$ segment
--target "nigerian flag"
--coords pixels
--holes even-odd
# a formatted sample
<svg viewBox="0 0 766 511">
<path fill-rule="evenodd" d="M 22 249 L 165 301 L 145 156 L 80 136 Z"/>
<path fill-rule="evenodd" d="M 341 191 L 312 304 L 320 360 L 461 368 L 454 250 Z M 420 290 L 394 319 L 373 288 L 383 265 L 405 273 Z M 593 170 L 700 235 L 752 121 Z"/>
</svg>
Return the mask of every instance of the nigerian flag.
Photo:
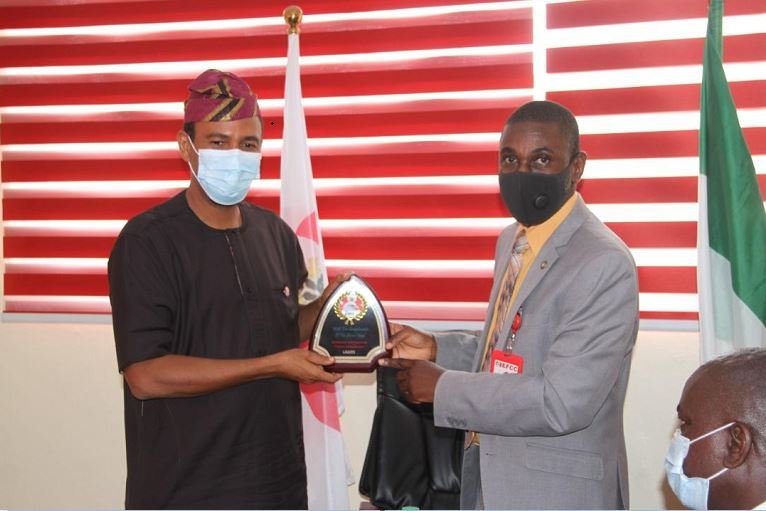
<svg viewBox="0 0 766 511">
<path fill-rule="evenodd" d="M 700 307 L 701 356 L 703 361 L 745 347 L 766 347 L 766 213 L 756 178 L 754 166 L 741 130 L 722 64 L 722 26 L 723 0 L 711 0 L 709 8 L 708 26 L 704 52 L 699 146 L 700 168 L 699 184 L 698 265 L 698 288 Z"/>
</svg>

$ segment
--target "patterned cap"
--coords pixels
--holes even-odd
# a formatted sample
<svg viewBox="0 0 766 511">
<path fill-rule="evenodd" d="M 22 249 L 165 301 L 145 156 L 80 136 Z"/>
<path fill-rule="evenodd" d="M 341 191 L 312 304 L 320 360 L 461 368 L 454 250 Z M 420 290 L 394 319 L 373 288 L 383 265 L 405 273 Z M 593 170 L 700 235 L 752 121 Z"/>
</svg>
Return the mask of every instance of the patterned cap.
<svg viewBox="0 0 766 511">
<path fill-rule="evenodd" d="M 184 104 L 185 113 L 184 118 L 185 123 L 205 121 L 204 122 L 232 121 L 253 117 L 261 118 L 255 95 L 250 88 L 247 83 L 232 73 L 209 69 L 200 75 L 189 84 L 189 95 Z"/>
</svg>

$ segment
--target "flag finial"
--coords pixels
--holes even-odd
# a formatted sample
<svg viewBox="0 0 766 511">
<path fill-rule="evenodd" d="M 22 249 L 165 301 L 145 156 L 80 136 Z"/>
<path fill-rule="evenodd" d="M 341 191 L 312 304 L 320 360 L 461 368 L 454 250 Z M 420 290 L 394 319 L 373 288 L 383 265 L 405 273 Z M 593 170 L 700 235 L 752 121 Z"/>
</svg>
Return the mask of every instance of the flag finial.
<svg viewBox="0 0 766 511">
<path fill-rule="evenodd" d="M 288 34 L 296 34 L 300 32 L 299 26 L 302 20 L 303 12 L 299 6 L 295 5 L 292 5 L 285 8 L 283 12 L 283 16 L 285 20 L 289 25 Z"/>
</svg>

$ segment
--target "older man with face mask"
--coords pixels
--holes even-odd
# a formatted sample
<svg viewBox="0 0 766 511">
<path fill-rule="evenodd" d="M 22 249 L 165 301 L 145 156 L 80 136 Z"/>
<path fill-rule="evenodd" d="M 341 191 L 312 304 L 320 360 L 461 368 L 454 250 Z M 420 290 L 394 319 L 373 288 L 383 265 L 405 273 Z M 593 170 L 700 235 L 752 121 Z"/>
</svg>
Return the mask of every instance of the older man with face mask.
<svg viewBox="0 0 766 511">
<path fill-rule="evenodd" d="M 109 282 L 118 365 L 125 379 L 124 398 L 127 462 L 126 508 L 233 509 L 237 508 L 300 509 L 308 505 L 298 382 L 336 382 L 340 377 L 323 369 L 334 360 L 297 347 L 309 335 L 321 303 L 337 285 L 337 279 L 316 302 L 300 307 L 296 298 L 308 275 L 296 235 L 279 217 L 244 200 L 253 180 L 259 178 L 263 124 L 255 96 L 247 84 L 234 74 L 209 69 L 191 82 L 185 106 L 184 128 L 176 134 L 181 156 L 189 164 L 190 187 L 161 204 L 131 219 L 120 233 L 109 259 Z"/>
<path fill-rule="evenodd" d="M 766 509 L 766 349 L 754 348 L 739 351 L 706 363 L 696 370 L 687 381 L 677 409 L 681 426 L 676 432 L 667 453 L 665 464 L 668 483 L 683 505 L 692 509 Z"/>
</svg>

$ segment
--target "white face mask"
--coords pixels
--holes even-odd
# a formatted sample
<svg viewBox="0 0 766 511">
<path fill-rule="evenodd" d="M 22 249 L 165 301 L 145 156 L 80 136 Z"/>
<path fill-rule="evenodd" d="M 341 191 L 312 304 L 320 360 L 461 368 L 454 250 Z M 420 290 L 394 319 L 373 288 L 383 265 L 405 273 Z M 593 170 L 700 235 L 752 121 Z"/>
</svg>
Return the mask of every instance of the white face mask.
<svg viewBox="0 0 766 511">
<path fill-rule="evenodd" d="M 228 206 L 239 203 L 245 198 L 253 180 L 260 178 L 260 171 L 261 153 L 249 152 L 238 149 L 223 150 L 215 149 L 202 149 L 197 151 L 192 142 L 192 148 L 198 156 L 198 171 L 196 175 L 189 162 L 190 170 L 210 199 L 218 204 Z"/>
<path fill-rule="evenodd" d="M 665 468 L 667 480 L 674 493 L 685 507 L 698 510 L 707 510 L 709 487 L 709 482 L 729 469 L 725 468 L 707 478 L 695 477 L 688 478 L 683 471 L 683 464 L 691 444 L 726 429 L 735 424 L 735 422 L 731 422 L 691 440 L 681 434 L 680 429 L 676 429 L 665 458 Z"/>
</svg>

